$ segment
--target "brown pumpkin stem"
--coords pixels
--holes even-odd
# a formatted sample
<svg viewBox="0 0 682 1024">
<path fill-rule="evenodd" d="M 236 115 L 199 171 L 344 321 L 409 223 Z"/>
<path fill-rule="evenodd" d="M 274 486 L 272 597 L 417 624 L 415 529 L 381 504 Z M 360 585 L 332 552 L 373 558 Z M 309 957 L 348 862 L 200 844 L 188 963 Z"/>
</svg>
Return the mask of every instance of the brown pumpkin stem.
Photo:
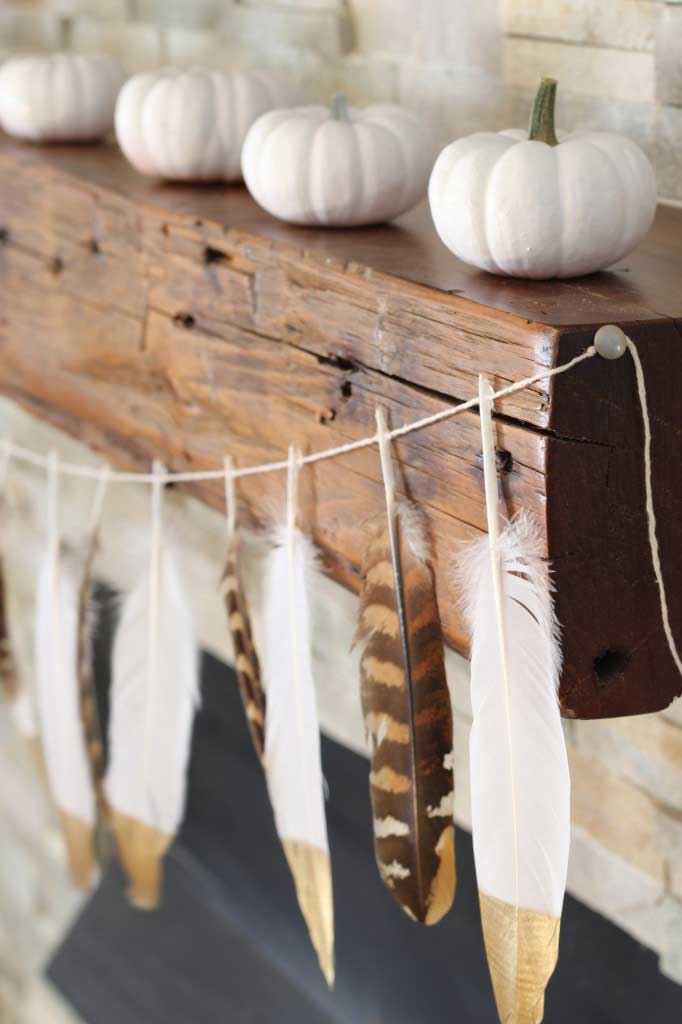
<svg viewBox="0 0 682 1024">
<path fill-rule="evenodd" d="M 550 78 L 542 78 L 534 102 L 530 118 L 529 135 L 530 140 L 543 142 L 550 146 L 556 146 L 559 142 L 555 130 L 555 107 L 557 88 L 557 80 Z"/>
<path fill-rule="evenodd" d="M 349 122 L 350 120 L 347 97 L 343 93 L 338 93 L 332 97 L 330 108 L 330 116 L 332 120 Z"/>
</svg>

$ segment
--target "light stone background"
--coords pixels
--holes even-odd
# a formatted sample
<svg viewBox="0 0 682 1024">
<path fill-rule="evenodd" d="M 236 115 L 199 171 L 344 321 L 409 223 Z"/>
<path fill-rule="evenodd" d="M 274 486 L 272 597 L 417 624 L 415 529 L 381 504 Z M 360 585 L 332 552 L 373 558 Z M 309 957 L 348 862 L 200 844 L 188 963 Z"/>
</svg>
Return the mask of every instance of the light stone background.
<svg viewBox="0 0 682 1024">
<path fill-rule="evenodd" d="M 21 50 L 50 50 L 59 46 L 65 18 L 69 21 L 71 44 L 75 49 L 104 49 L 116 54 L 131 73 L 167 62 L 179 64 L 258 65 L 287 71 L 299 84 L 303 96 L 324 101 L 341 88 L 357 101 L 372 99 L 403 101 L 431 117 L 442 141 L 479 129 L 524 125 L 539 75 L 552 74 L 560 80 L 559 118 L 562 129 L 597 128 L 626 132 L 639 142 L 655 161 L 660 195 L 682 201 L 682 2 L 659 0 L 12 0 L 0 0 L 0 53 Z"/>
<path fill-rule="evenodd" d="M 59 45 L 61 18 L 69 19 L 72 46 L 79 49 L 102 48 L 117 54 L 130 72 L 165 62 L 258 65 L 289 71 L 305 97 L 324 100 L 341 88 L 354 100 L 399 100 L 418 107 L 433 123 L 443 141 L 474 130 L 524 123 L 538 76 L 551 73 L 560 79 L 560 127 L 597 127 L 626 132 L 641 143 L 655 162 L 661 196 L 682 200 L 682 4 L 645 0 L 316 0 L 20 0 L 0 4 L 0 52 L 51 50 Z M 569 891 L 660 954 L 662 971 L 682 984 L 682 701 L 660 715 L 611 721 L 567 723 L 573 786 L 573 837 Z M 15 730 L 7 708 L 0 706 L 0 1024 L 72 1024 L 73 1016 L 39 978 L 39 970 L 80 904 L 67 885 L 58 832 L 30 751 Z M 355 662 L 348 652 L 356 608 L 355 597 L 324 580 L 317 606 L 320 622 L 316 632 L 322 721 L 327 732 L 358 750 L 364 745 L 358 705 Z M 230 658 L 215 574 L 223 554 L 222 518 L 192 500 L 171 494 L 169 500 L 203 645 L 224 658 Z M 31 613 L 35 570 L 42 540 L 45 484 L 41 473 L 14 465 L 11 478 L 12 514 L 7 539 L 13 620 L 25 680 L 31 681 Z M 100 575 L 116 585 L 129 585 L 146 519 L 148 494 L 133 487 L 114 485 L 107 496 Z M 469 824 L 467 739 L 470 720 L 466 664 L 450 653 L 448 671 L 455 706 L 457 793 L 456 818 L 465 827 Z M 86 462 L 94 457 L 79 446 L 3 402 L 0 406 L 0 432 L 41 451 L 54 445 L 67 457 Z M 72 528 L 87 518 L 89 488 L 81 482 L 63 484 L 63 522 Z M 250 544 L 251 588 L 258 608 L 259 544 Z"/>
</svg>

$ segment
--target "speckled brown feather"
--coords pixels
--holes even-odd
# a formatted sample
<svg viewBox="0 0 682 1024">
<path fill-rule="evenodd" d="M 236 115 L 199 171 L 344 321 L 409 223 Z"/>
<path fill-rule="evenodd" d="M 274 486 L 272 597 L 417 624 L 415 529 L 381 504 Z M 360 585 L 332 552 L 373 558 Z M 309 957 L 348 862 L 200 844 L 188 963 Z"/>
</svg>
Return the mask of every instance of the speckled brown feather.
<svg viewBox="0 0 682 1024">
<path fill-rule="evenodd" d="M 98 535 L 94 532 L 86 542 L 86 547 L 79 593 L 78 616 L 78 642 L 77 659 L 80 714 L 87 757 L 99 810 L 104 806 L 103 781 L 105 770 L 104 749 L 96 699 L 92 665 L 92 617 L 91 608 L 93 567 L 98 545 Z"/>
<path fill-rule="evenodd" d="M 260 760 L 264 762 L 264 747 L 266 700 L 261 678 L 259 660 L 253 643 L 248 606 L 239 571 L 239 534 L 235 533 L 230 544 L 223 579 L 224 596 L 229 626 L 233 642 L 239 689 L 253 745 Z"/>
<path fill-rule="evenodd" d="M 92 661 L 92 635 L 93 625 L 92 600 L 92 584 L 93 568 L 99 541 L 98 535 L 95 530 L 86 542 L 81 582 L 79 593 L 77 655 L 79 709 L 87 758 L 96 800 L 97 814 L 94 843 L 97 859 L 101 865 L 109 860 L 112 848 L 112 841 L 109 829 L 110 821 L 108 804 L 104 793 L 105 755 L 102 733 L 97 704 Z"/>
<path fill-rule="evenodd" d="M 425 924 L 434 924 L 451 908 L 455 887 L 454 830 L 453 822 L 452 717 L 444 665 L 443 641 L 423 516 L 413 504 L 400 502 L 394 521 L 398 565 L 393 560 L 389 526 L 384 516 L 373 524 L 363 570 L 363 583 L 357 639 L 365 641 L 361 662 L 361 696 L 366 728 L 372 745 L 370 789 L 373 810 L 375 852 L 380 874 L 407 914 Z"/>
<path fill-rule="evenodd" d="M 18 682 L 13 654 L 9 635 L 4 568 L 1 557 L 0 559 L 0 687 L 8 700 L 13 701 L 18 693 Z"/>
</svg>

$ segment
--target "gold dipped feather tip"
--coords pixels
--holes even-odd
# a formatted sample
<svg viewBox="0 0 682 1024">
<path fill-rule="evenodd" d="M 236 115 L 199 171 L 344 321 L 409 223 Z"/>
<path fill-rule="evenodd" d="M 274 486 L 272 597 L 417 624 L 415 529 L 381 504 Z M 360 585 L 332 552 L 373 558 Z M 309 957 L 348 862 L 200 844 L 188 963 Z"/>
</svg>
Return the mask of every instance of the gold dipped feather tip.
<svg viewBox="0 0 682 1024">
<path fill-rule="evenodd" d="M 282 844 L 294 882 L 299 906 L 307 926 L 312 944 L 316 952 L 321 970 L 330 989 L 334 987 L 335 974 L 334 959 L 334 920 L 332 879 L 329 853 L 305 841 L 284 839 Z"/>
<path fill-rule="evenodd" d="M 381 877 L 405 912 L 417 921 L 430 925 L 440 920 L 452 905 L 456 886 L 453 814 L 454 797 L 452 715 L 445 673 L 443 641 L 424 515 L 414 504 L 403 500 L 395 505 L 393 514 L 375 521 L 365 556 L 357 640 L 364 643 L 361 659 L 361 701 L 371 749 L 370 791 L 373 811 L 375 853 Z"/>
<path fill-rule="evenodd" d="M 544 1000 L 545 990 L 555 968 L 558 959 L 560 920 L 545 914 L 522 909 L 479 891 L 482 924 L 487 957 L 499 1018 L 502 1024 L 540 1024 L 544 1016 Z"/>
<path fill-rule="evenodd" d="M 251 738 L 258 757 L 263 763 L 265 756 L 265 727 L 266 699 L 262 681 L 259 659 L 253 642 L 248 603 L 242 583 L 239 562 L 239 534 L 235 533 L 230 542 L 222 583 L 229 628 L 232 638 L 239 689 Z"/>
<path fill-rule="evenodd" d="M 128 880 L 127 896 L 131 905 L 140 910 L 153 910 L 160 906 L 163 874 L 163 858 L 171 844 L 173 837 L 148 824 L 111 808 L 110 815 L 110 822 L 120 860 Z"/>
</svg>

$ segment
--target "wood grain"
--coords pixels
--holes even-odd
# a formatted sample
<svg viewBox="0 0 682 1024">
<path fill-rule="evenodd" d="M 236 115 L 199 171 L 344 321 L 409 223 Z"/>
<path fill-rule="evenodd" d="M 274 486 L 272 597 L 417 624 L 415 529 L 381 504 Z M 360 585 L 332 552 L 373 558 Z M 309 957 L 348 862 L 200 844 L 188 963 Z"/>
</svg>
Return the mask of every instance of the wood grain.
<svg viewBox="0 0 682 1024">
<path fill-rule="evenodd" d="M 143 469 L 156 456 L 174 470 L 217 467 L 229 451 L 239 466 L 284 457 L 290 442 L 312 451 L 373 434 L 375 405 L 384 405 L 393 427 L 475 395 L 479 370 L 486 371 L 500 385 L 564 361 L 587 346 L 600 322 L 621 322 L 639 344 L 652 395 L 657 508 L 666 573 L 672 585 L 682 566 L 682 548 L 674 526 L 682 497 L 679 405 L 675 395 L 682 359 L 678 318 L 682 320 L 680 212 L 664 210 L 644 246 L 616 271 L 570 282 L 514 282 L 474 272 L 446 253 L 419 209 L 392 226 L 350 232 L 294 229 L 271 220 L 240 188 L 175 188 L 141 180 L 112 147 L 35 148 L 0 139 L 1 389 L 33 411 L 99 449 L 118 464 Z M 565 715 L 593 717 L 650 711 L 667 705 L 682 687 L 664 641 L 643 516 L 642 431 L 630 360 L 609 364 L 594 358 L 574 371 L 500 402 L 498 430 L 509 509 L 531 508 L 546 526 L 547 549 L 553 561 L 566 661 L 561 693 Z M 402 439 L 396 447 L 404 491 L 426 509 L 434 539 L 438 597 L 447 641 L 463 652 L 467 643 L 448 570 L 459 543 L 485 528 L 478 416 L 467 413 Z M 355 589 L 369 521 L 383 503 L 377 451 L 367 449 L 312 466 L 304 475 L 307 519 L 331 574 Z M 278 473 L 245 479 L 238 488 L 244 522 L 264 527 L 283 502 L 284 477 Z M 190 488 L 202 501 L 223 508 L 222 486 L 203 482 Z M 673 627 L 682 634 L 682 599 L 671 595 Z"/>
</svg>

